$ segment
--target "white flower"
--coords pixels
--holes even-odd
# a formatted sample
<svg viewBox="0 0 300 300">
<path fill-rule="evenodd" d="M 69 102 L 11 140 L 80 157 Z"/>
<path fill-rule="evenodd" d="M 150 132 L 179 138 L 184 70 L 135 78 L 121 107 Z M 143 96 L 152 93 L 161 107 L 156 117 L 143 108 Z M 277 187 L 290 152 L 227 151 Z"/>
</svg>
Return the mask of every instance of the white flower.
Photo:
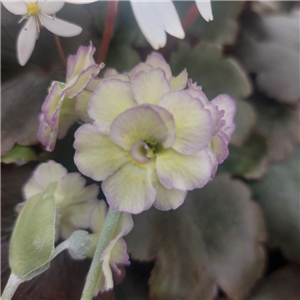
<svg viewBox="0 0 300 300">
<path fill-rule="evenodd" d="M 70 37 L 75 36 L 81 33 L 82 29 L 81 27 L 71 23 L 62 20 L 52 16 L 54 14 L 61 10 L 64 5 L 64 1 L 55 2 L 40 0 L 31 1 L 29 0 L 24 0 L 20 2 L 7 2 L 1 1 L 8 11 L 16 15 L 21 15 L 23 16 L 21 20 L 28 19 L 18 35 L 17 44 L 17 54 L 20 65 L 24 66 L 29 59 L 34 49 L 36 40 L 38 36 L 41 26 L 45 27 L 54 34 L 65 37 Z"/>
<path fill-rule="evenodd" d="M 183 40 L 185 34 L 175 7 L 171 0 L 164 1 L 158 0 L 151 0 L 147 1 L 139 0 L 130 0 L 134 15 L 141 30 L 147 40 L 151 45 L 156 50 L 165 46 L 166 45 L 167 37 L 166 33 Z M 203 0 L 201 1 L 196 1 L 198 9 L 203 18 L 207 21 L 213 20 L 210 0 Z"/>
</svg>

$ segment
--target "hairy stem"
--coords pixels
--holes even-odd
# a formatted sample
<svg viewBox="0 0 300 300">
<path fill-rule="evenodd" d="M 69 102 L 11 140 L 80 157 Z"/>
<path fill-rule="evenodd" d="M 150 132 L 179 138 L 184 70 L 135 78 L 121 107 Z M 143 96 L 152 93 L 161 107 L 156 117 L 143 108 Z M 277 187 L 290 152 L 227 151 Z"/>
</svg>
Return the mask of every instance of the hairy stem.
<svg viewBox="0 0 300 300">
<path fill-rule="evenodd" d="M 64 66 L 66 66 L 66 58 L 64 54 L 64 52 L 61 45 L 59 37 L 56 35 L 54 35 L 56 44 L 58 49 L 59 54 L 62 62 L 63 62 Z"/>
<path fill-rule="evenodd" d="M 98 243 L 88 274 L 87 278 L 81 298 L 81 300 L 92 300 L 95 288 L 101 269 L 102 262 L 99 258 L 111 240 L 120 216 L 120 212 L 110 209 L 107 215 L 103 229 L 100 237 Z"/>
<path fill-rule="evenodd" d="M 117 15 L 118 9 L 117 11 L 118 3 L 120 1 L 108 1 L 107 11 L 107 15 L 104 32 L 103 38 L 100 49 L 98 54 L 97 61 L 98 64 L 105 61 L 108 51 L 111 39 L 113 35 L 113 32 L 115 23 L 115 19 Z"/>
<path fill-rule="evenodd" d="M 11 300 L 14 294 L 18 287 L 22 282 L 22 280 L 15 275 L 13 274 L 11 274 L 6 285 L 2 295 L 0 299 L 1 300 Z"/>
</svg>

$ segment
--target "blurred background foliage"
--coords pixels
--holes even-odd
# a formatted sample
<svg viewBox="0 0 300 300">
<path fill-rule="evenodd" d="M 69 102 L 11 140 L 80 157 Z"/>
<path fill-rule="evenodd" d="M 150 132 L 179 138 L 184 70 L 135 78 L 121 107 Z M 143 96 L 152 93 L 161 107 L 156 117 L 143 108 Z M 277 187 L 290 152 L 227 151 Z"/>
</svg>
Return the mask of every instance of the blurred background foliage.
<svg viewBox="0 0 300 300">
<path fill-rule="evenodd" d="M 186 67 L 190 78 L 199 84 L 210 99 L 221 93 L 226 93 L 233 97 L 237 104 L 236 130 L 232 138 L 229 157 L 219 168 L 217 175 L 206 187 L 189 193 L 184 205 L 175 211 L 161 212 L 153 208 L 134 217 L 135 227 L 126 238 L 132 262 L 131 266 L 123 270 L 121 283 L 115 286 L 114 291 L 99 295 L 97 299 L 240 299 L 286 299 L 293 300 L 300 299 L 299 277 L 300 273 L 299 146 L 299 6 L 297 2 L 227 1 L 212 1 L 214 21 L 207 23 L 199 16 L 186 30 L 186 37 L 182 42 L 169 36 L 167 46 L 160 51 L 169 62 L 175 75 Z M 79 125 L 74 125 L 66 138 L 58 142 L 54 153 L 45 152 L 37 140 L 38 117 L 51 80 L 64 81 L 65 69 L 60 60 L 53 35 L 44 29 L 38 40 L 31 59 L 24 68 L 17 64 L 15 46 L 17 34 L 20 28 L 17 17 L 2 9 L 1 15 L 2 111 L 2 220 L 2 287 L 6 283 L 9 272 L 7 261 L 7 246 L 16 215 L 13 207 L 22 200 L 21 188 L 37 164 L 48 159 L 52 159 L 62 164 L 71 172 L 78 171 L 73 161 L 73 148 L 74 132 Z M 78 299 L 81 292 L 90 261 L 72 261 L 65 252 L 56 258 L 48 271 L 29 282 L 21 285 L 14 299 Z M 129 70 L 153 51 L 138 28 L 129 3 L 120 1 L 113 37 L 105 64 L 121 72 Z M 57 15 L 84 27 L 82 34 L 73 38 L 60 38 L 65 55 L 75 54 L 79 45 L 88 45 L 90 39 L 98 50 L 101 42 L 105 25 L 107 2 L 99 2 L 87 5 L 67 5 Z M 187 13 L 194 5 L 193 1 L 176 1 L 175 5 L 184 24 Z M 100 191 L 99 199 L 104 197 Z"/>
</svg>

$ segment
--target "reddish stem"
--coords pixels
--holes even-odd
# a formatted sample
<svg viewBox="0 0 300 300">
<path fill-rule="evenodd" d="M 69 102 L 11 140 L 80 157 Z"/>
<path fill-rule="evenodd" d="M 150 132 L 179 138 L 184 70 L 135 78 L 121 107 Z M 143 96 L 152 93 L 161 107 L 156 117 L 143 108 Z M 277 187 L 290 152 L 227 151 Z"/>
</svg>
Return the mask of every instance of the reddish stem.
<svg viewBox="0 0 300 300">
<path fill-rule="evenodd" d="M 59 37 L 56 35 L 54 35 L 56 44 L 60 55 L 60 57 L 65 67 L 66 67 L 66 58 L 64 54 L 64 52 L 61 45 Z"/>
<path fill-rule="evenodd" d="M 118 5 L 119 1 L 108 1 L 107 12 L 107 16 L 106 21 L 103 38 L 100 49 L 98 54 L 97 61 L 98 64 L 105 61 L 108 51 L 111 39 L 113 35 L 113 32 L 116 18 L 118 10 Z"/>
<path fill-rule="evenodd" d="M 196 4 L 194 3 L 190 9 L 189 10 L 182 22 L 182 25 L 185 32 L 194 22 L 199 15 L 199 12 Z"/>
</svg>

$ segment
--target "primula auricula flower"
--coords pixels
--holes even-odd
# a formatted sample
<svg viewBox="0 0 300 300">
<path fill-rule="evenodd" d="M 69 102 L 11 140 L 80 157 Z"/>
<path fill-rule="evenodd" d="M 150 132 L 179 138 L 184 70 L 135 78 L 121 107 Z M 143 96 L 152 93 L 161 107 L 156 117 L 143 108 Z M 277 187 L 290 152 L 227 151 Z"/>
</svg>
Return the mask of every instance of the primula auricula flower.
<svg viewBox="0 0 300 300">
<path fill-rule="evenodd" d="M 66 135 L 68 130 L 75 123 L 76 115 L 79 117 L 85 113 L 81 111 L 81 106 L 75 98 L 84 90 L 92 79 L 98 75 L 104 64 L 97 65 L 93 58 L 95 49 L 91 43 L 89 47 L 81 46 L 76 55 L 72 55 L 68 58 L 66 83 L 54 82 L 42 107 L 42 112 L 38 134 L 39 139 L 46 147 L 47 151 L 53 151 L 54 149 L 57 138 L 61 139 Z"/>
<path fill-rule="evenodd" d="M 56 239 L 60 236 L 66 240 L 77 228 L 89 228 L 89 218 L 91 213 L 98 201 L 97 196 L 99 192 L 99 187 L 95 184 L 86 187 L 86 180 L 82 177 L 80 173 L 68 173 L 66 169 L 60 164 L 53 161 L 48 161 L 47 163 L 43 163 L 38 166 L 31 177 L 23 187 L 23 195 L 26 201 L 34 195 L 44 192 L 49 183 L 57 181 L 59 183 L 54 195 L 56 206 L 59 208 L 60 220 L 56 230 Z M 18 213 L 20 211 L 25 203 L 20 203 L 17 208 Z"/>
<path fill-rule="evenodd" d="M 81 172 L 97 181 L 103 181 L 102 188 L 109 204 L 115 210 L 136 213 L 149 209 L 152 205 L 161 210 L 175 209 L 182 204 L 188 191 L 197 188 L 201 188 L 210 180 L 212 173 L 212 161 L 208 150 L 212 137 L 213 129 L 213 120 L 210 112 L 199 99 L 195 98 L 186 90 L 172 90 L 170 82 L 171 75 L 170 68 L 160 55 L 152 54 L 146 61 L 154 60 L 157 64 L 147 70 L 137 72 L 130 82 L 114 79 L 104 79 L 96 88 L 91 97 L 88 107 L 88 116 L 94 120 L 93 124 L 86 124 L 80 127 L 75 134 L 75 163 Z M 180 85 L 184 88 L 186 84 L 185 80 Z"/>
<path fill-rule="evenodd" d="M 29 59 L 34 49 L 37 38 L 41 27 L 43 26 L 53 33 L 63 37 L 70 37 L 75 36 L 81 33 L 82 29 L 81 27 L 71 23 L 62 20 L 52 16 L 54 14 L 61 10 L 64 5 L 63 1 L 55 0 L 57 1 L 35 0 L 24 0 L 19 2 L 15 2 L 2 0 L 1 2 L 7 10 L 16 15 L 23 15 L 21 20 L 28 19 L 18 35 L 17 42 L 17 55 L 20 65 L 24 66 Z"/>
<path fill-rule="evenodd" d="M 175 7 L 171 0 L 165 1 L 151 0 L 147 1 L 141 0 L 130 0 L 135 17 L 140 28 L 145 37 L 152 47 L 156 50 L 165 46 L 166 45 L 167 37 L 166 33 L 183 40 L 185 34 Z M 196 1 L 197 6 L 199 11 L 205 20 L 208 21 L 213 20 L 210 0 L 206 0 L 202 1 Z"/>
<path fill-rule="evenodd" d="M 213 126 L 212 136 L 211 141 L 207 148 L 209 154 L 212 161 L 212 176 L 213 178 L 217 170 L 218 164 L 221 164 L 227 157 L 229 155 L 227 146 L 230 140 L 231 136 L 235 129 L 234 118 L 236 111 L 236 107 L 234 101 L 227 95 L 223 94 L 219 95 L 211 101 L 208 100 L 206 96 L 202 91 L 202 88 L 193 83 L 189 79 L 189 90 L 187 90 L 191 96 L 201 101 L 205 109 L 209 110 L 211 114 Z"/>
<path fill-rule="evenodd" d="M 113 288 L 113 279 L 112 270 L 117 275 L 122 274 L 118 267 L 119 265 L 130 265 L 129 257 L 127 253 L 127 247 L 126 243 L 122 237 L 128 234 L 133 227 L 133 221 L 131 215 L 127 213 L 121 213 L 121 214 L 111 240 L 99 259 L 103 260 L 101 273 L 98 279 L 94 294 L 97 295 L 101 290 L 101 292 L 109 290 Z M 105 202 L 102 199 L 97 205 L 91 215 L 90 222 L 90 227 L 94 233 L 87 235 L 92 241 L 86 246 L 90 249 L 86 256 L 89 257 L 93 257 L 96 247 L 103 229 L 107 213 L 107 207 Z"/>
</svg>

